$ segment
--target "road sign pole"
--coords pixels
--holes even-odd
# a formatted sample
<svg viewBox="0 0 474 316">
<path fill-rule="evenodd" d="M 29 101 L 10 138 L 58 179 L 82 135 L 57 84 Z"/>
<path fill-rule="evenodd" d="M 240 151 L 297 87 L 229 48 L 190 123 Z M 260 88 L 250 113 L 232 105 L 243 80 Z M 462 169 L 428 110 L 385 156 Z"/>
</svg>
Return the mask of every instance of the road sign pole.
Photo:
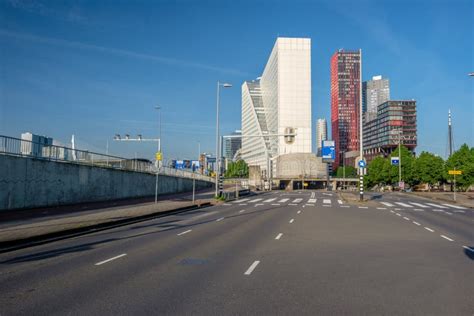
<svg viewBox="0 0 474 316">
<path fill-rule="evenodd" d="M 456 169 L 454 168 L 454 179 L 453 183 L 454 182 L 453 197 L 454 201 L 456 201 Z"/>
<path fill-rule="evenodd" d="M 363 201 L 364 200 L 364 196 L 363 179 L 363 168 L 359 168 L 360 174 L 359 182 L 360 188 L 359 186 L 360 194 L 360 201 Z"/>
</svg>

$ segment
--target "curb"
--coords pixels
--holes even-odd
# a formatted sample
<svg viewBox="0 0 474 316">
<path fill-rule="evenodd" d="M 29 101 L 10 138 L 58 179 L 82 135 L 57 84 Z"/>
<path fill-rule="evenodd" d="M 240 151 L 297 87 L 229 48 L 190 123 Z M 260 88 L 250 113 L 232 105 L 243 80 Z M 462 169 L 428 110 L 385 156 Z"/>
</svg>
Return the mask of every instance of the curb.
<svg viewBox="0 0 474 316">
<path fill-rule="evenodd" d="M 179 208 L 165 211 L 152 213 L 144 215 L 108 222 L 96 224 L 90 226 L 68 229 L 61 231 L 20 239 L 10 241 L 0 242 L 0 254 L 48 243 L 56 241 L 89 234 L 101 231 L 128 225 L 166 216 L 182 213 L 189 211 L 213 206 L 210 202 L 206 202 L 199 205 L 189 206 Z"/>
</svg>

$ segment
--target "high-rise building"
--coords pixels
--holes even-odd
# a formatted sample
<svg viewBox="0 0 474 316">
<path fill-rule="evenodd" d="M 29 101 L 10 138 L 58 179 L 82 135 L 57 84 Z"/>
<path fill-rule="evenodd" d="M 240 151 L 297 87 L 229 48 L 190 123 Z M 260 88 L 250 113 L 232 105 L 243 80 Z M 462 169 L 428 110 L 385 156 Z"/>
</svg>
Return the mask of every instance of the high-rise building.
<svg viewBox="0 0 474 316">
<path fill-rule="evenodd" d="M 333 167 L 336 168 L 340 165 L 340 153 L 344 153 L 346 158 L 353 159 L 350 163 L 353 163 L 359 149 L 359 136 L 360 100 L 361 56 L 360 51 L 348 51 L 340 49 L 331 56 L 331 122 L 332 138 L 335 142 L 336 150 L 336 159 Z"/>
<path fill-rule="evenodd" d="M 318 119 L 316 123 L 317 128 L 316 129 L 316 137 L 317 141 L 316 145 L 317 149 L 317 156 L 321 156 L 322 145 L 322 141 L 327 139 L 327 123 L 326 119 L 322 118 L 324 119 Z"/>
<path fill-rule="evenodd" d="M 417 145 L 417 121 L 416 100 L 391 100 L 383 103 L 378 106 L 376 118 L 370 121 L 364 123 L 364 129 L 363 133 L 364 137 L 364 157 L 369 161 L 378 156 L 382 156 L 386 157 L 398 148 L 399 142 L 413 152 Z"/>
<path fill-rule="evenodd" d="M 296 132 L 296 137 L 243 137 L 242 142 L 242 157 L 250 166 L 259 166 L 261 171 L 270 170 L 270 161 L 280 155 L 294 153 L 311 153 L 312 149 L 311 120 L 311 40 L 307 38 L 277 38 L 277 39 L 261 77 L 253 81 L 245 81 L 242 86 L 242 135 L 248 135 L 261 136 L 267 134 L 288 134 Z"/>
<path fill-rule="evenodd" d="M 242 145 L 242 141 L 241 137 L 230 137 L 228 138 L 224 138 L 224 158 L 226 158 L 228 162 L 229 161 L 233 161 L 235 155 Z M 241 130 L 236 130 L 230 135 L 233 136 L 241 136 L 242 134 Z"/>
<path fill-rule="evenodd" d="M 389 100 L 390 100 L 390 94 L 389 79 L 383 78 L 379 75 L 380 76 L 375 76 L 370 80 L 363 82 L 362 87 L 362 104 L 364 115 L 365 115 L 364 120 L 367 122 L 372 120 L 376 118 L 377 114 L 377 106 Z"/>
<path fill-rule="evenodd" d="M 22 155 L 25 155 L 39 157 L 43 157 L 43 155 L 45 148 L 48 148 L 53 145 L 53 138 L 49 137 L 33 134 L 29 132 L 21 133 L 21 140 L 23 140 L 21 143 L 21 151 Z"/>
</svg>

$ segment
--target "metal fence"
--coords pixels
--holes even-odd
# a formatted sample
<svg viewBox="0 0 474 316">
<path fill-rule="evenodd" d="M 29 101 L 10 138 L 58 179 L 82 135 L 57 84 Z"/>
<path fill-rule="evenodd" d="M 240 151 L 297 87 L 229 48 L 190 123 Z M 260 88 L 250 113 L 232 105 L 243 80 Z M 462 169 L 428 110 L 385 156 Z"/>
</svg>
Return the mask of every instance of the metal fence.
<svg viewBox="0 0 474 316">
<path fill-rule="evenodd" d="M 98 167 L 146 173 L 156 174 L 157 168 L 152 161 L 145 159 L 131 159 L 110 155 L 103 154 L 60 146 L 35 142 L 7 136 L 0 135 L 0 154 L 17 156 L 47 160 L 67 163 L 88 165 Z M 196 180 L 215 181 L 211 177 L 183 170 L 179 170 L 167 167 L 159 167 L 159 174 L 164 175 L 188 178 L 195 178 Z"/>
</svg>

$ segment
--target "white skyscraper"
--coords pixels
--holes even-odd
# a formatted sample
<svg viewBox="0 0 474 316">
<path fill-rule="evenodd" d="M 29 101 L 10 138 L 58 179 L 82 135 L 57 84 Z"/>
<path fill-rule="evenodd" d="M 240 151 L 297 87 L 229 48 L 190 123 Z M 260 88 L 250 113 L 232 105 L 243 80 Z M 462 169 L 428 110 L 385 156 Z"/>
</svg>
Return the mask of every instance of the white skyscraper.
<svg viewBox="0 0 474 316">
<path fill-rule="evenodd" d="M 317 155 L 320 156 L 321 156 L 322 143 L 323 140 L 327 140 L 327 123 L 326 119 L 322 118 L 324 119 L 318 119 L 316 125 L 317 125 L 316 134 L 317 144 L 316 142 L 317 150 Z"/>
<path fill-rule="evenodd" d="M 307 38 L 277 38 L 269 59 L 266 65 L 262 76 L 256 80 L 244 82 L 242 86 L 242 132 L 244 136 L 242 140 L 242 158 L 250 165 L 260 166 L 261 170 L 267 170 L 269 158 L 274 158 L 280 155 L 294 153 L 311 153 L 312 149 L 311 120 L 311 40 Z M 257 137 L 244 137 L 249 135 L 284 134 L 294 130 L 297 134 L 293 141 L 280 137 L 261 138 Z"/>
<path fill-rule="evenodd" d="M 367 122 L 373 120 L 377 115 L 377 106 L 389 100 L 390 100 L 390 92 L 389 79 L 384 78 L 380 75 L 376 76 L 372 76 L 372 80 L 370 80 L 363 82 L 362 90 L 363 104 L 363 111 L 365 115 L 365 119 Z"/>
</svg>

